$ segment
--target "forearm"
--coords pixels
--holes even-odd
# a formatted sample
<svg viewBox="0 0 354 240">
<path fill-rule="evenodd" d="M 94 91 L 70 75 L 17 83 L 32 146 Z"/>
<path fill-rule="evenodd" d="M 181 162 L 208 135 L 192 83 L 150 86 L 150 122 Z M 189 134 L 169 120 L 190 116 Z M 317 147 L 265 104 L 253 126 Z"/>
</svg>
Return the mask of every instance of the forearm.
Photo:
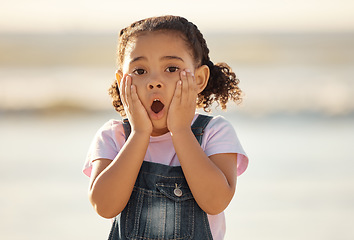
<svg viewBox="0 0 354 240">
<path fill-rule="evenodd" d="M 218 214 L 224 210 L 232 199 L 235 189 L 236 180 L 229 182 L 226 176 L 216 164 L 207 157 L 190 129 L 183 131 L 179 131 L 172 135 L 173 143 L 185 176 L 194 197 L 200 207 L 206 212 L 210 214 Z"/>
<path fill-rule="evenodd" d="M 149 143 L 149 135 L 132 132 L 130 136 L 117 156 L 92 182 L 89 193 L 91 203 L 99 214 L 104 217 L 109 218 L 113 217 L 120 213 L 124 208 L 129 200 L 132 191 Z"/>
</svg>

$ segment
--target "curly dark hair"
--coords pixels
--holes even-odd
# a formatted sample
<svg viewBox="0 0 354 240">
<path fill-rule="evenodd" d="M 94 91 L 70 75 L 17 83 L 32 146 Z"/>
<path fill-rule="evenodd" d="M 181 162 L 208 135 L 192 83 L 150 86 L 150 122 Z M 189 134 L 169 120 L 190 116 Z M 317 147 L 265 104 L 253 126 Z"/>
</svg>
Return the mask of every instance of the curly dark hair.
<svg viewBox="0 0 354 240">
<path fill-rule="evenodd" d="M 122 67 L 125 54 L 125 50 L 130 40 L 142 33 L 146 32 L 163 31 L 172 31 L 179 32 L 192 52 L 196 67 L 197 66 L 207 65 L 210 70 L 210 75 L 208 83 L 204 90 L 198 94 L 197 107 L 200 108 L 204 108 L 204 111 L 210 112 L 210 108 L 213 102 L 217 102 L 221 107 L 221 109 L 226 109 L 226 105 L 229 100 L 231 100 L 237 103 L 241 102 L 242 98 L 241 96 L 242 92 L 238 86 L 239 80 L 228 64 L 224 63 L 218 63 L 214 65 L 211 61 L 209 55 L 209 50 L 206 42 L 202 34 L 197 27 L 197 26 L 183 17 L 167 15 L 169 16 L 152 17 L 138 21 L 125 28 L 120 31 L 117 55 L 117 62 L 120 69 Z M 115 109 L 123 116 L 125 116 L 123 105 L 120 98 L 117 81 L 115 80 L 109 89 L 109 94 L 112 98 L 112 102 Z"/>
</svg>

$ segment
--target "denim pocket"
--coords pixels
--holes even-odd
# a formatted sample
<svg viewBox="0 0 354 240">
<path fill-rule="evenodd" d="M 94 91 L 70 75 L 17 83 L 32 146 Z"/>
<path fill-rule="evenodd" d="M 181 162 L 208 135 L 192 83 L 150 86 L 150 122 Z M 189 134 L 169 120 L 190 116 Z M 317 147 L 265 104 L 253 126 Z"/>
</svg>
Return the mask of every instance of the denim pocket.
<svg viewBox="0 0 354 240">
<path fill-rule="evenodd" d="M 195 201 L 186 183 L 179 183 L 169 180 L 169 182 L 161 182 L 156 184 L 156 191 L 149 190 L 142 188 L 134 187 L 130 200 L 122 215 L 125 227 L 125 234 L 128 239 L 147 239 L 151 240 L 166 239 L 176 239 L 185 240 L 193 238 L 194 230 Z M 175 189 L 179 189 L 176 196 Z"/>
<path fill-rule="evenodd" d="M 156 186 L 159 191 L 160 192 L 170 199 L 176 202 L 180 202 L 192 199 L 194 199 L 192 194 L 188 186 L 185 182 L 180 183 L 173 181 L 171 182 L 165 182 L 157 183 Z M 178 190 L 178 192 L 175 191 Z"/>
</svg>

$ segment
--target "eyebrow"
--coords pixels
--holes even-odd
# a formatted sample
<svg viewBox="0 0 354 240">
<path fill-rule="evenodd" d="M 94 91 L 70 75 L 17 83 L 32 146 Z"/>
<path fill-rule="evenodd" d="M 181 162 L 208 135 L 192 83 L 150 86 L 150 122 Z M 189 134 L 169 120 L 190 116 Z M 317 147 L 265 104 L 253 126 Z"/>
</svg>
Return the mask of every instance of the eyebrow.
<svg viewBox="0 0 354 240">
<path fill-rule="evenodd" d="M 170 60 L 174 59 L 177 60 L 184 62 L 184 61 L 181 57 L 175 56 L 164 56 L 159 59 L 161 60 Z M 137 61 L 143 60 L 147 60 L 147 58 L 143 56 L 139 56 L 139 57 L 134 58 L 130 61 L 130 65 L 131 64 Z"/>
<path fill-rule="evenodd" d="M 169 60 L 173 59 L 182 61 L 183 63 L 184 61 L 181 57 L 175 56 L 165 56 L 160 59 L 162 60 Z"/>
<path fill-rule="evenodd" d="M 130 65 L 131 64 L 137 61 L 142 60 L 146 60 L 146 57 L 140 56 L 135 58 L 134 58 L 130 61 Z"/>
</svg>

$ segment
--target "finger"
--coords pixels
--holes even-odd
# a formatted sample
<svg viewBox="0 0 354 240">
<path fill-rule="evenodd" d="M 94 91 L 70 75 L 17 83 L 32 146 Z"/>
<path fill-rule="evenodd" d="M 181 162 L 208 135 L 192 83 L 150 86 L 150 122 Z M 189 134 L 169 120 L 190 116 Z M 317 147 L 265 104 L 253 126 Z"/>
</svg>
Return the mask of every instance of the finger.
<svg viewBox="0 0 354 240">
<path fill-rule="evenodd" d="M 126 99 L 128 107 L 131 106 L 132 102 L 131 97 L 131 78 L 128 74 L 126 77 L 125 88 L 124 86 L 125 90 Z"/>
<path fill-rule="evenodd" d="M 189 103 L 194 99 L 195 91 L 195 81 L 194 74 L 188 69 L 186 69 L 186 81 L 188 85 L 185 93 L 184 100 L 187 102 L 185 103 Z"/>
<path fill-rule="evenodd" d="M 182 91 L 182 86 L 183 84 L 181 80 L 178 80 L 176 86 L 174 96 L 172 101 L 178 103 L 180 103 L 181 99 Z"/>
<path fill-rule="evenodd" d="M 140 100 L 137 94 L 137 90 L 135 85 L 131 85 L 131 98 L 133 103 L 136 103 L 140 101 Z"/>
<path fill-rule="evenodd" d="M 196 95 L 197 97 L 196 90 L 196 82 L 194 76 L 194 74 L 188 69 L 186 69 L 186 74 L 188 85 L 188 91 L 184 97 L 184 101 L 186 102 L 182 103 L 188 105 L 196 102 Z"/>
<path fill-rule="evenodd" d="M 121 91 L 123 87 L 123 86 L 125 83 L 126 78 L 127 74 L 125 75 L 120 79 L 117 79 L 118 86 Z"/>
<path fill-rule="evenodd" d="M 121 79 L 119 87 L 121 100 L 123 104 L 123 106 L 126 106 L 126 99 L 125 90 L 125 86 L 126 76 L 124 76 L 122 80 Z"/>
<path fill-rule="evenodd" d="M 190 92 L 192 91 L 193 93 L 195 86 L 195 82 L 194 75 L 188 68 L 186 71 L 186 75 L 188 83 L 188 91 Z"/>
<path fill-rule="evenodd" d="M 184 71 L 183 70 L 181 74 L 182 86 L 181 101 L 184 102 L 188 99 L 185 98 L 188 98 L 189 85 L 187 75 L 187 71 L 189 71 L 188 69 Z"/>
<path fill-rule="evenodd" d="M 190 98 L 195 99 L 197 93 L 197 89 L 196 82 L 194 75 L 192 72 L 189 72 L 189 74 L 187 74 L 189 86 L 189 97 L 192 97 Z"/>
</svg>

